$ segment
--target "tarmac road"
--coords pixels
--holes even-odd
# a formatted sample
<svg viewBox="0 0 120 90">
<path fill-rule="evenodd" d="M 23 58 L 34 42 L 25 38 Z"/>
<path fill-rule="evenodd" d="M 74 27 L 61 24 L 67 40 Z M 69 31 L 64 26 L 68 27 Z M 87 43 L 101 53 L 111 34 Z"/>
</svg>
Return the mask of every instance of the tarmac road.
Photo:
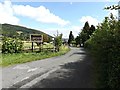
<svg viewBox="0 0 120 90">
<path fill-rule="evenodd" d="M 8 67 L 2 69 L 2 87 L 5 88 L 43 88 L 94 88 L 93 79 L 94 78 L 93 71 L 92 61 L 90 57 L 83 48 L 71 48 L 71 51 L 64 55 L 56 57 L 46 59 L 42 60 L 35 61 L 23 64 L 16 65 Z"/>
</svg>

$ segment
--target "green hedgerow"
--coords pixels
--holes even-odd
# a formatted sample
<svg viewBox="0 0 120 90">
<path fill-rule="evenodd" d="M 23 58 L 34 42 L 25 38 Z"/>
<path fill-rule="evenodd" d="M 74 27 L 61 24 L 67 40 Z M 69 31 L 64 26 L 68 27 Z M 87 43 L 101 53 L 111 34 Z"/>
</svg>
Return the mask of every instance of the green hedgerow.
<svg viewBox="0 0 120 90">
<path fill-rule="evenodd" d="M 85 46 L 85 47 L 89 49 L 96 58 L 94 62 L 95 64 L 95 70 L 97 74 L 97 87 L 104 88 L 120 88 L 120 74 L 119 76 L 120 70 L 120 21 L 118 21 L 114 18 L 112 14 L 111 15 L 110 17 L 106 17 L 103 23 L 102 23 L 98 26 L 96 31 L 93 34 L 90 39 L 86 41 Z"/>
<path fill-rule="evenodd" d="M 21 52 L 23 48 L 23 44 L 21 40 L 17 39 L 10 38 L 4 37 L 3 38 L 2 44 L 3 42 L 2 47 L 2 53 L 17 53 Z"/>
</svg>

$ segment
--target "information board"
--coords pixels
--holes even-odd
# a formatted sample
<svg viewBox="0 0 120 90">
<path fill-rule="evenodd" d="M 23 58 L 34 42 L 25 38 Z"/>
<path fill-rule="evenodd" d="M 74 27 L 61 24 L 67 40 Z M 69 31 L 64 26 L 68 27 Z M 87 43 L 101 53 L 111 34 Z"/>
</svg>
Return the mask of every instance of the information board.
<svg viewBox="0 0 120 90">
<path fill-rule="evenodd" d="M 30 41 L 33 42 L 43 42 L 43 35 L 39 34 L 30 34 Z"/>
</svg>

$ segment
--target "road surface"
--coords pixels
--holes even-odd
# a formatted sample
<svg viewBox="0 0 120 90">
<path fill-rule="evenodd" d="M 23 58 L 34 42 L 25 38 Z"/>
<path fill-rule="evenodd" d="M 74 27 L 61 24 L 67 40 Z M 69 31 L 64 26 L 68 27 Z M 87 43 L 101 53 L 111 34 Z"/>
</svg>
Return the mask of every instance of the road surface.
<svg viewBox="0 0 120 90">
<path fill-rule="evenodd" d="M 46 59 L 42 60 L 35 61 L 22 64 L 20 64 L 8 67 L 2 68 L 2 87 L 5 88 L 94 88 L 93 80 L 94 76 L 93 75 L 93 71 L 92 60 L 83 48 L 71 48 L 71 51 L 64 55 L 56 57 Z"/>
</svg>

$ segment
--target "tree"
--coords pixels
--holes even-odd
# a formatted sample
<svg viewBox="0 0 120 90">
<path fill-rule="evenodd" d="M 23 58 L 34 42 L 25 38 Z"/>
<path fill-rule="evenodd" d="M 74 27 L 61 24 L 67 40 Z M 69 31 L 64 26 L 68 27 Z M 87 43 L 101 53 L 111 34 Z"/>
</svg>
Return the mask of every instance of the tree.
<svg viewBox="0 0 120 90">
<path fill-rule="evenodd" d="M 119 15 L 120 13 L 120 2 L 119 0 L 118 5 L 114 5 L 105 7 L 104 9 L 107 10 L 118 10 Z M 120 16 L 118 16 L 118 20 L 120 21 Z"/>
<path fill-rule="evenodd" d="M 86 22 L 85 23 L 85 24 L 83 28 L 83 31 L 86 33 L 90 32 L 89 31 L 90 26 L 89 25 L 88 21 Z"/>
<path fill-rule="evenodd" d="M 79 34 L 80 40 L 80 47 L 82 43 L 84 47 L 84 43 L 88 38 L 89 40 L 89 36 L 90 30 L 89 32 L 90 27 L 88 22 L 89 21 L 85 22 L 85 24 L 83 28 L 81 33 Z"/>
<path fill-rule="evenodd" d="M 58 35 L 58 33 L 54 40 L 55 47 L 56 51 L 59 51 L 60 49 L 61 44 L 62 46 L 62 34 Z"/>
<path fill-rule="evenodd" d="M 68 42 L 69 46 L 74 39 L 74 37 L 71 30 L 70 32 Z"/>
<path fill-rule="evenodd" d="M 95 30 L 95 26 L 93 25 L 92 24 L 89 30 L 89 34 L 91 37 L 92 34 Z"/>
<path fill-rule="evenodd" d="M 79 45 L 80 43 L 80 37 L 78 35 L 75 39 L 76 43 L 76 45 Z"/>
<path fill-rule="evenodd" d="M 120 9 L 120 2 L 119 0 L 118 5 L 114 5 L 105 7 L 104 9 L 109 10 L 116 10 Z"/>
<path fill-rule="evenodd" d="M 80 47 L 82 43 L 84 47 L 84 44 L 90 37 L 95 30 L 95 26 L 93 25 L 92 24 L 90 28 L 89 23 L 88 22 L 89 21 L 85 22 L 85 24 L 82 30 L 82 31 L 76 39 L 76 43 L 80 43 Z M 78 42 L 78 40 L 79 40 L 79 41 Z"/>
</svg>

